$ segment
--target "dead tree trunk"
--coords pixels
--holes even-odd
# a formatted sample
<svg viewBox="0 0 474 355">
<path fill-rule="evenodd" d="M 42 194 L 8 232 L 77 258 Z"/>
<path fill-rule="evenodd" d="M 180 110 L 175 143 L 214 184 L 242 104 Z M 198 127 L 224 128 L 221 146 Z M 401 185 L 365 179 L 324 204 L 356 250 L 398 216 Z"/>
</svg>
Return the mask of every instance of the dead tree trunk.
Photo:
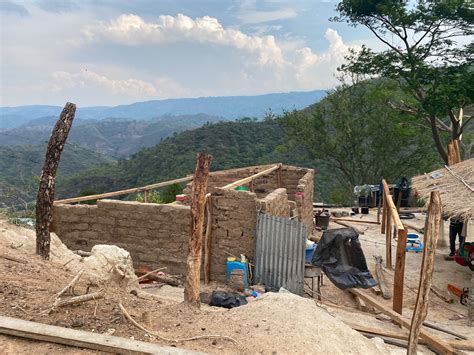
<svg viewBox="0 0 474 355">
<path fill-rule="evenodd" d="M 42 256 L 43 259 L 49 259 L 50 247 L 50 227 L 52 220 L 52 212 L 55 190 L 55 179 L 61 153 L 63 149 L 75 115 L 76 105 L 72 103 L 67 103 L 64 108 L 53 130 L 48 145 L 39 185 L 36 204 L 36 253 Z"/>
<path fill-rule="evenodd" d="M 184 301 L 189 304 L 199 307 L 200 303 L 200 274 L 202 250 L 203 228 L 205 204 L 208 182 L 209 168 L 213 156 L 200 153 L 197 158 L 196 168 L 193 181 L 191 210 L 192 218 L 192 234 L 189 243 L 189 253 L 187 258 L 186 279 L 184 293 Z"/>
<path fill-rule="evenodd" d="M 438 191 L 432 191 L 430 198 L 428 210 L 428 222 L 426 228 L 424 240 L 424 248 L 420 276 L 418 292 L 415 307 L 412 318 L 410 330 L 407 355 L 416 354 L 417 352 L 418 339 L 421 327 L 427 315 L 429 302 L 429 294 L 432 282 L 432 278 L 434 266 L 435 253 L 437 242 L 439 236 L 442 208 L 440 196 Z"/>
</svg>

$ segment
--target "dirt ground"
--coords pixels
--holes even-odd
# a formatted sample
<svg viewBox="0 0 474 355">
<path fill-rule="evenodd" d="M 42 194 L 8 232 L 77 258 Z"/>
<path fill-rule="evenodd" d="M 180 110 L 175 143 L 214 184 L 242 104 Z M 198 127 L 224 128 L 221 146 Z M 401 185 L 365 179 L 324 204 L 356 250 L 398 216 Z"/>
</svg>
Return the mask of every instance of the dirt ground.
<svg viewBox="0 0 474 355">
<path fill-rule="evenodd" d="M 322 291 L 323 296 L 339 304 L 353 309 L 330 307 L 330 302 L 320 303 L 308 298 L 302 298 L 291 294 L 269 293 L 258 299 L 249 299 L 248 305 L 230 310 L 203 305 L 200 310 L 193 310 L 182 304 L 183 289 L 167 286 L 142 292 L 135 295 L 120 287 L 109 285 L 104 299 L 49 311 L 56 295 L 76 274 L 80 259 L 64 248 L 58 239 L 53 238 L 51 261 L 44 261 L 34 254 L 34 231 L 9 224 L 0 217 L 0 254 L 13 256 L 26 262 L 11 261 L 0 256 L 0 314 L 33 321 L 172 346 L 211 353 L 266 353 L 397 354 L 405 353 L 403 349 L 385 345 L 380 339 L 370 340 L 350 328 L 342 321 L 386 329 L 398 330 L 390 321 L 377 319 L 375 314 L 364 313 L 353 310 L 355 303 L 351 296 L 334 287 L 326 277 Z M 457 318 L 466 315 L 467 308 L 457 303 L 447 304 L 431 295 L 428 320 L 473 339 L 472 328 L 466 327 L 466 320 Z M 0 336 L 0 353 L 97 353 L 92 351 L 4 336 Z M 451 261 L 444 261 L 443 256 L 447 249 L 439 249 L 436 258 L 434 282 L 440 289 L 446 289 L 447 281 L 466 288 L 470 279 L 470 271 Z M 368 228 L 360 238 L 369 267 L 373 272 L 374 264 L 372 255 L 385 255 L 384 240 L 376 225 L 356 224 L 361 230 Z M 421 255 L 408 253 L 406 263 L 405 316 L 410 317 L 416 294 Z M 147 334 L 134 326 L 126 319 L 118 306 L 120 301 L 135 320 L 160 335 L 161 339 Z M 76 294 L 93 292 L 106 286 L 82 278 L 75 289 Z M 215 334 L 230 337 L 236 340 L 237 344 L 225 339 L 205 339 L 175 342 L 168 340 Z M 386 270 L 386 277 L 390 285 L 393 278 L 393 272 Z M 377 299 L 391 307 L 391 301 L 385 301 L 379 295 Z M 375 214 L 361 217 L 375 221 Z M 432 331 L 441 337 L 451 338 L 445 334 Z M 423 217 L 418 217 L 416 223 L 423 224 Z M 430 353 L 425 347 L 419 347 L 425 353 Z"/>
</svg>

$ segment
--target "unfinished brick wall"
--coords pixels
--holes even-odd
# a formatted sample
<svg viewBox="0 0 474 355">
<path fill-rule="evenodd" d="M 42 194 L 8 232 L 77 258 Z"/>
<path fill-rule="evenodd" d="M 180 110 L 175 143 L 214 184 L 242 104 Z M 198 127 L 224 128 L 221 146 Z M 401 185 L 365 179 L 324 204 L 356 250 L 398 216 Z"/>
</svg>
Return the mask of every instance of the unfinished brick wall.
<svg viewBox="0 0 474 355">
<path fill-rule="evenodd" d="M 255 254 L 255 241 L 254 237 L 257 219 L 257 208 L 258 206 L 256 194 L 244 191 L 228 190 L 218 189 L 212 196 L 212 224 L 211 263 L 211 279 L 225 281 L 227 259 L 230 255 L 234 255 L 238 257 L 242 254 L 253 261 Z"/>
<path fill-rule="evenodd" d="M 269 194 L 264 198 L 259 200 L 261 211 L 262 212 L 276 216 L 283 217 L 290 217 L 290 206 L 288 202 L 288 198 L 286 189 L 280 188 L 275 190 Z"/>
<path fill-rule="evenodd" d="M 79 249 L 88 251 L 96 244 L 113 244 L 128 250 L 131 254 L 135 267 L 146 264 L 150 267 L 167 267 L 170 272 L 178 274 L 185 274 L 188 248 L 188 242 L 191 231 L 191 216 L 190 207 L 176 204 L 168 205 L 110 200 L 99 200 L 96 205 L 60 205 L 54 206 L 53 216 L 54 220 L 53 230 L 70 249 Z"/>
<path fill-rule="evenodd" d="M 130 251 L 136 268 L 144 264 L 152 268 L 165 266 L 171 274 L 185 274 L 189 237 L 191 233 L 191 219 L 189 206 L 178 204 L 161 205 L 157 204 L 108 200 L 99 200 L 96 206 L 84 205 L 58 205 L 54 207 L 54 230 L 65 244 L 72 249 L 90 250 L 94 244 L 114 244 Z M 286 188 L 278 188 L 277 171 L 254 181 L 253 187 L 260 192 L 224 190 L 221 187 L 269 168 L 271 166 L 260 166 L 213 173 L 210 179 L 209 190 L 212 194 L 212 207 L 211 280 L 225 281 L 226 261 L 230 253 L 238 257 L 243 253 L 253 262 L 255 254 L 255 234 L 258 210 L 275 216 L 290 217 L 290 209 L 297 211 L 298 219 L 307 224 L 309 234 L 313 226 L 313 170 L 288 166 L 281 166 L 281 185 Z M 191 192 L 191 184 L 186 188 Z"/>
</svg>

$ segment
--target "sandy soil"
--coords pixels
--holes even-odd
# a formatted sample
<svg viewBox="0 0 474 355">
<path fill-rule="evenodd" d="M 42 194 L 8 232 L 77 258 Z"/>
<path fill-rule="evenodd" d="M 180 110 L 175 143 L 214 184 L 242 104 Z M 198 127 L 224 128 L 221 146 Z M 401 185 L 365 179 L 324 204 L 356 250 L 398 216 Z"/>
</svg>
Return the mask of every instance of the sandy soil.
<svg viewBox="0 0 474 355">
<path fill-rule="evenodd" d="M 37 322 L 108 334 L 211 353 L 296 353 L 367 354 L 390 353 L 390 348 L 379 341 L 367 339 L 317 305 L 315 301 L 290 294 L 269 293 L 240 308 L 229 310 L 203 305 L 200 310 L 191 309 L 181 303 L 183 289 L 164 287 L 154 295 L 141 293 L 134 295 L 122 288 L 109 284 L 104 299 L 51 310 L 51 306 L 55 299 L 55 294 L 67 284 L 76 273 L 78 262 L 55 237 L 52 242 L 52 261 L 43 261 L 34 254 L 34 231 L 11 225 L 0 219 L 0 253 L 22 259 L 25 263 L 10 260 L 0 257 L 0 314 Z M 48 353 L 59 353 L 65 351 L 63 346 L 35 342 L 2 336 L 0 340 L 1 352 Z M 164 338 L 175 339 L 214 334 L 231 337 L 236 340 L 237 344 L 224 339 L 202 339 L 194 341 L 174 342 L 148 335 L 129 323 L 120 310 L 118 302 L 123 304 L 133 318 Z M 75 294 L 82 294 L 106 287 L 102 284 L 96 284 L 83 277 L 75 288 Z M 79 348 L 72 351 L 82 352 Z"/>
</svg>

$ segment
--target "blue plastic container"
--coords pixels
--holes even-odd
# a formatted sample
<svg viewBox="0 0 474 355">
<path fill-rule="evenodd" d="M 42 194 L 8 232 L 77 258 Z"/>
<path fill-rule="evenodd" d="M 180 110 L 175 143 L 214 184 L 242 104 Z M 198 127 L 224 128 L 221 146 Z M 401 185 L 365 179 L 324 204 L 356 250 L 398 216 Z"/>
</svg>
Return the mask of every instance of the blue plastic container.
<svg viewBox="0 0 474 355">
<path fill-rule="evenodd" d="M 314 253 L 317 246 L 317 244 L 315 243 L 311 246 L 306 248 L 305 253 L 305 263 L 307 264 L 311 264 Z"/>
<path fill-rule="evenodd" d="M 248 265 L 246 262 L 242 262 L 238 260 L 234 261 L 229 261 L 228 259 L 227 263 L 226 276 L 227 283 L 229 283 L 231 274 L 233 270 L 243 270 L 244 278 L 244 284 L 245 288 L 248 288 Z"/>
</svg>

